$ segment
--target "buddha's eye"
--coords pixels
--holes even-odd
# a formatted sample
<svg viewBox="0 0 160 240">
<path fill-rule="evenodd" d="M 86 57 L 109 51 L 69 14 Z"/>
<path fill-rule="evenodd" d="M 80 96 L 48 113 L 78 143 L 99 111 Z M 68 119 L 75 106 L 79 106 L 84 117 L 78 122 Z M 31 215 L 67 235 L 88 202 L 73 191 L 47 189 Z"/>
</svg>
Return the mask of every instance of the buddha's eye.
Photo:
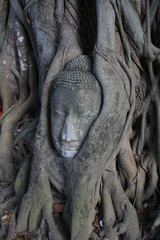
<svg viewBox="0 0 160 240">
<path fill-rule="evenodd" d="M 56 117 L 60 117 L 63 118 L 65 116 L 64 113 L 63 113 L 59 111 L 55 111 L 53 112 Z"/>
</svg>

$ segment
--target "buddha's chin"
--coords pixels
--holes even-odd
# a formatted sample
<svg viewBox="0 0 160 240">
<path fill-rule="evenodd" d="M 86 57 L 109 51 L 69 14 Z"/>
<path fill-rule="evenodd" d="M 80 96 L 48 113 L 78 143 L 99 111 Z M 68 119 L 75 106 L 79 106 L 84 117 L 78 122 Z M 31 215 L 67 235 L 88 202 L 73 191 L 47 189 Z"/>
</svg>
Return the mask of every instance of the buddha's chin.
<svg viewBox="0 0 160 240">
<path fill-rule="evenodd" d="M 73 150 L 67 150 L 61 149 L 61 156 L 65 158 L 73 158 L 76 154 L 77 153 L 77 149 Z"/>
</svg>

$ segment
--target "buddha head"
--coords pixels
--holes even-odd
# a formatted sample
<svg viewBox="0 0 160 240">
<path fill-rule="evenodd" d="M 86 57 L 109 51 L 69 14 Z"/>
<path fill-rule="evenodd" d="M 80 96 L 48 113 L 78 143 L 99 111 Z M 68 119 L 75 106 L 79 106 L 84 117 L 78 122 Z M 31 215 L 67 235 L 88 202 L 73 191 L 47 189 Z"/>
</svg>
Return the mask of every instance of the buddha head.
<svg viewBox="0 0 160 240">
<path fill-rule="evenodd" d="M 63 72 L 60 73 L 53 81 L 51 93 L 51 124 L 52 138 L 54 145 L 60 156 L 67 158 L 73 158 L 77 153 L 81 147 L 86 137 L 88 132 L 96 118 L 99 113 L 101 105 L 101 90 L 99 85 L 93 74 L 91 72 L 91 59 L 87 56 L 82 55 L 75 58 L 69 62 Z"/>
</svg>

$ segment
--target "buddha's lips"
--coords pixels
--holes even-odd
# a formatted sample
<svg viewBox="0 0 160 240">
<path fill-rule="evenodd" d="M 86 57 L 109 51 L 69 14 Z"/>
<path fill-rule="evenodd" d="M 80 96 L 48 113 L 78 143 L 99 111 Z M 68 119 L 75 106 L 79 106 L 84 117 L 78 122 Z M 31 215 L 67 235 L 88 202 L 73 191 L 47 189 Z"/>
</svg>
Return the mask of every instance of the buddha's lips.
<svg viewBox="0 0 160 240">
<path fill-rule="evenodd" d="M 72 141 L 66 142 L 68 141 L 62 141 L 62 145 L 60 145 L 64 148 L 68 148 L 66 149 L 73 148 L 77 148 L 79 146 L 79 142 L 77 141 Z"/>
</svg>

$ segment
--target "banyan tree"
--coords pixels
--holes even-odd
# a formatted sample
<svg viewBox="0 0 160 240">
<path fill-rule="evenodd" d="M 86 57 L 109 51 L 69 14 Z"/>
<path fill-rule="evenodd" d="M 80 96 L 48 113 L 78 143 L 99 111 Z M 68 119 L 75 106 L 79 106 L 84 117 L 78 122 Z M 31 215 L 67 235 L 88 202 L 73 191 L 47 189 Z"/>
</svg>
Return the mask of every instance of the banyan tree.
<svg viewBox="0 0 160 240">
<path fill-rule="evenodd" d="M 160 4 L 158 0 L 0 0 L 0 142 L 0 239 L 63 240 L 96 240 L 100 239 L 121 240 L 159 239 L 160 235 L 160 186 L 159 182 L 160 172 L 160 94 L 159 90 L 160 68 Z"/>
</svg>

